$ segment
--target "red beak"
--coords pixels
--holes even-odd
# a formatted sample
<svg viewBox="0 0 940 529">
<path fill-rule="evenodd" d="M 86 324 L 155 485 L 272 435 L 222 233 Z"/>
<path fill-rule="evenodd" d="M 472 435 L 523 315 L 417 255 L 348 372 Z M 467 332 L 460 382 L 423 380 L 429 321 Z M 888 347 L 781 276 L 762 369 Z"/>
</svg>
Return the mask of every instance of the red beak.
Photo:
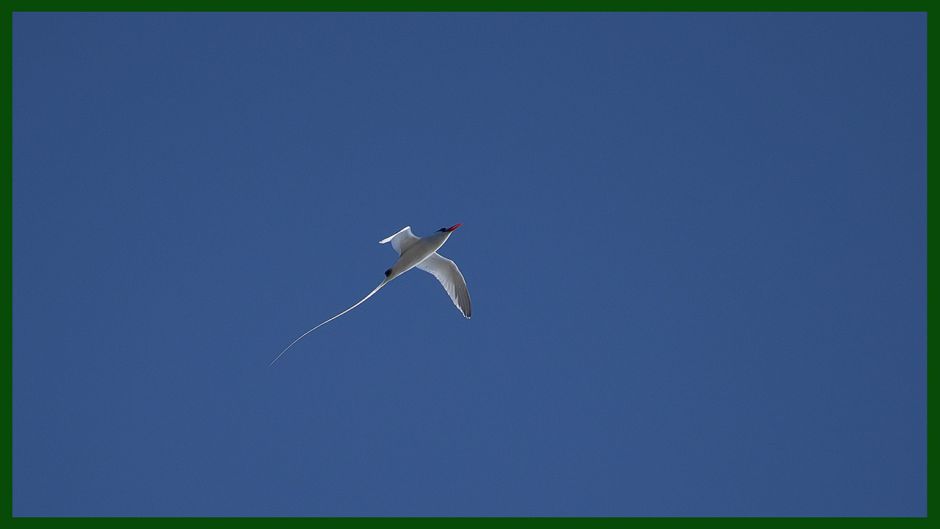
<svg viewBox="0 0 940 529">
<path fill-rule="evenodd" d="M 463 224 L 459 223 L 452 226 L 445 231 L 450 232 L 451 232 L 455 230 L 461 226 Z"/>
</svg>

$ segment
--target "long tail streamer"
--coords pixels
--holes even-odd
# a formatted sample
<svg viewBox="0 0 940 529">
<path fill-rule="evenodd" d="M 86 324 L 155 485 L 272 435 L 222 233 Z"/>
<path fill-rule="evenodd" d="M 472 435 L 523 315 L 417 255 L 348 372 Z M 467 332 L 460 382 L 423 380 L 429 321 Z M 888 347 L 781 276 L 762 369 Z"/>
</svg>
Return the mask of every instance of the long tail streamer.
<svg viewBox="0 0 940 529">
<path fill-rule="evenodd" d="M 273 366 L 281 356 L 295 344 L 306 336 L 320 327 L 336 319 L 352 310 L 364 302 L 371 297 L 387 284 L 388 280 L 386 279 L 381 283 L 371 292 L 359 301 L 350 307 L 336 315 L 321 323 L 302 334 L 276 356 L 269 366 Z"/>
</svg>

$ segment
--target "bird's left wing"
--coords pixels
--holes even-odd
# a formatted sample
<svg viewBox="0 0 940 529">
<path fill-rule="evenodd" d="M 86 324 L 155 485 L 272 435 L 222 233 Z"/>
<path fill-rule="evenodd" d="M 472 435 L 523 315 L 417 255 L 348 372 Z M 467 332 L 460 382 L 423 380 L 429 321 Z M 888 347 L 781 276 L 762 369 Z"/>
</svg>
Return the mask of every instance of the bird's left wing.
<svg viewBox="0 0 940 529">
<path fill-rule="evenodd" d="M 437 253 L 435 253 L 419 263 L 416 267 L 435 276 L 447 292 L 453 302 L 466 318 L 471 318 L 471 302 L 465 280 L 455 263 Z"/>
<path fill-rule="evenodd" d="M 401 254 L 420 239 L 411 232 L 410 226 L 406 226 L 405 228 L 394 234 L 378 242 L 381 244 L 391 243 L 393 248 L 400 254 Z"/>
</svg>

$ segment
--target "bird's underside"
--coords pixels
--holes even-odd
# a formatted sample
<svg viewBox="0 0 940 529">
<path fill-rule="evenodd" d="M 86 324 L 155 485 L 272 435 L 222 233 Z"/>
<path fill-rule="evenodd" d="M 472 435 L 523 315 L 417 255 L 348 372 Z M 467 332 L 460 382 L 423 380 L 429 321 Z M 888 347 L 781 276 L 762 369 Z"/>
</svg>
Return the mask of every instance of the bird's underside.
<svg viewBox="0 0 940 529">
<path fill-rule="evenodd" d="M 388 270 L 387 276 L 390 280 L 413 267 L 420 269 L 433 275 L 441 284 L 455 305 L 466 318 L 470 318 L 472 311 L 470 298 L 464 277 L 454 262 L 440 255 L 436 251 L 443 243 L 438 244 L 434 241 L 426 241 L 430 238 L 420 238 L 413 235 L 409 226 L 390 236 L 379 243 L 390 243 L 400 256 L 399 260 Z"/>
</svg>

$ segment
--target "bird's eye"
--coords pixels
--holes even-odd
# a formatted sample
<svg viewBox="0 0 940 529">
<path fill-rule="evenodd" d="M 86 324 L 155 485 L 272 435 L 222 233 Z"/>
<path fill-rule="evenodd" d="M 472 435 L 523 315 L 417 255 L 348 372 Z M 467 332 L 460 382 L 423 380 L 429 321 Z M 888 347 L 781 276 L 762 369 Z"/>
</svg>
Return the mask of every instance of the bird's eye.
<svg viewBox="0 0 940 529">
<path fill-rule="evenodd" d="M 446 228 L 442 228 L 437 231 L 443 232 L 446 232 L 447 229 Z"/>
</svg>

